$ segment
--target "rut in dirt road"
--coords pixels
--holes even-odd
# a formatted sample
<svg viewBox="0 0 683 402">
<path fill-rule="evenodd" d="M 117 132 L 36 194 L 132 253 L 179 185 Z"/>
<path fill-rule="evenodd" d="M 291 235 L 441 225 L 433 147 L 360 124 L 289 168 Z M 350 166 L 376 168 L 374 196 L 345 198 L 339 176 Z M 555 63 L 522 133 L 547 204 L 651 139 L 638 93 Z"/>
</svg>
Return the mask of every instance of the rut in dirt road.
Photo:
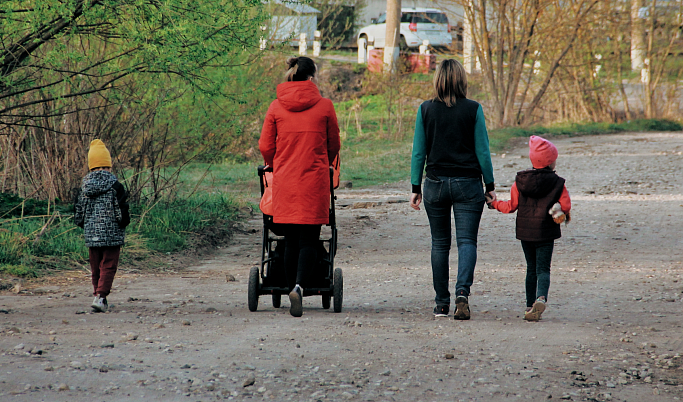
<svg viewBox="0 0 683 402">
<path fill-rule="evenodd" d="M 429 228 L 424 211 L 411 211 L 406 202 L 410 188 L 408 181 L 369 189 L 340 191 L 337 212 L 340 239 L 336 265 L 344 270 L 344 306 L 340 314 L 322 308 L 320 297 L 305 297 L 303 318 L 291 318 L 286 297 L 278 310 L 262 295 L 256 313 L 247 311 L 247 275 L 260 258 L 260 218 L 255 216 L 235 242 L 210 260 L 177 274 L 141 275 L 122 272 L 109 299 L 111 310 L 105 314 L 89 314 L 89 287 L 86 274 L 75 274 L 71 285 L 45 287 L 41 295 L 0 295 L 0 401 L 199 401 L 222 400 L 326 401 L 513 401 L 517 400 L 630 401 L 674 401 L 683 399 L 683 279 L 681 227 L 683 220 L 683 133 L 610 135 L 553 140 L 560 152 L 556 172 L 566 179 L 573 203 L 572 219 L 555 245 L 548 307 L 539 323 L 523 322 L 525 261 L 514 231 L 514 216 L 485 210 L 479 234 L 478 260 L 470 303 L 472 320 L 435 319 L 429 252 Z M 524 146 L 493 158 L 499 198 L 504 199 L 517 171 L 529 167 Z M 451 268 L 458 263 L 451 252 Z M 456 281 L 451 269 L 451 287 Z M 226 275 L 237 279 L 226 283 Z"/>
</svg>

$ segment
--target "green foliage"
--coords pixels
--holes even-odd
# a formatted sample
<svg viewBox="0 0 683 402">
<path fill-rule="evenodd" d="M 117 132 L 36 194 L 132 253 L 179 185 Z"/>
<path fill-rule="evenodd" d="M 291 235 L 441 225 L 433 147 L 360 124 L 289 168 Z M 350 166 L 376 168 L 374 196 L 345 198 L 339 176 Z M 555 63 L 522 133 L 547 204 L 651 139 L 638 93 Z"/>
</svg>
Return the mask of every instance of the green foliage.
<svg viewBox="0 0 683 402">
<path fill-rule="evenodd" d="M 220 94 L 193 91 L 192 87 L 176 80 L 160 80 L 150 83 L 150 96 L 172 87 L 178 96 L 168 101 L 158 109 L 155 126 L 167 128 L 174 139 L 179 139 L 170 150 L 176 159 L 180 154 L 186 159 L 193 157 L 195 162 L 210 162 L 221 161 L 226 158 L 232 161 L 244 162 L 253 154 L 254 150 L 249 151 L 256 143 L 260 134 L 262 119 L 274 96 L 276 86 L 282 78 L 285 57 L 276 51 L 256 60 L 252 60 L 245 54 L 239 59 L 245 64 L 228 69 L 205 69 L 205 76 L 221 90 Z"/>
<path fill-rule="evenodd" d="M 152 209 L 135 204 L 131 209 L 132 224 L 126 230 L 126 243 L 122 252 L 122 262 L 129 262 L 146 258 L 155 253 L 167 253 L 181 251 L 192 245 L 201 245 L 205 238 L 211 243 L 228 235 L 231 222 L 237 219 L 239 205 L 230 197 L 213 194 L 209 194 L 171 202 L 156 204 Z M 73 268 L 77 266 L 87 265 L 88 250 L 84 242 L 82 229 L 74 226 L 70 215 L 59 214 L 44 231 L 37 241 L 34 241 L 47 222 L 47 218 L 39 216 L 26 216 L 22 218 L 0 219 L 0 273 L 17 276 L 32 277 L 39 276 L 54 270 Z"/>
<path fill-rule="evenodd" d="M 237 206 L 233 200 L 225 196 L 220 195 L 198 196 L 176 201 L 172 203 L 158 204 L 147 210 L 138 206 L 132 208 L 132 215 L 134 219 L 131 225 L 131 233 L 138 233 L 148 240 L 147 246 L 152 250 L 160 252 L 176 252 L 185 248 L 189 235 L 198 235 L 204 230 L 211 227 L 218 227 L 218 229 L 227 229 L 228 224 L 237 218 Z"/>
<path fill-rule="evenodd" d="M 20 263 L 27 249 L 27 239 L 19 233 L 0 229 L 0 265 L 11 264 L 9 265 Z"/>
<path fill-rule="evenodd" d="M 43 200 L 27 199 L 23 199 L 16 195 L 8 193 L 0 193 L 0 218 L 5 218 L 26 216 L 45 215 L 49 213 L 53 213 L 55 209 L 63 213 L 69 210 L 68 206 L 59 204 L 60 200 L 56 199 L 54 203 L 49 203 Z M 50 211 L 47 210 L 49 206 Z"/>
<path fill-rule="evenodd" d="M 37 277 L 38 275 L 37 271 L 28 267 L 24 265 L 6 265 L 0 264 L 0 273 L 18 277 L 22 277 L 29 278 Z"/>
<path fill-rule="evenodd" d="M 0 2 L 0 84 L 0 117 L 15 119 L 14 123 L 25 120 L 27 108 L 32 110 L 37 98 L 39 103 L 55 99 L 79 98 L 84 99 L 97 92 L 116 92 L 120 82 L 127 76 L 172 76 L 186 83 L 195 91 L 219 95 L 225 90 L 224 81 L 210 79 L 205 72 L 211 68 L 223 68 L 244 64 L 245 50 L 257 49 L 260 29 L 267 16 L 259 0 L 210 1 L 178 0 L 157 1 L 152 0 L 9 0 Z M 72 108 L 74 102 L 67 102 L 66 108 Z"/>
</svg>

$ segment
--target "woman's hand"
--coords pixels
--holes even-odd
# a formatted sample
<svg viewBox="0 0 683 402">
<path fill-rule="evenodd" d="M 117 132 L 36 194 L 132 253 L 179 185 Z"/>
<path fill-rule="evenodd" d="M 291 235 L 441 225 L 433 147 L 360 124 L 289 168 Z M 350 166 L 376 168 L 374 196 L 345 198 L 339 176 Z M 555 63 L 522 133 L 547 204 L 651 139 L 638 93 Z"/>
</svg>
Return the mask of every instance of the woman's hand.
<svg viewBox="0 0 683 402">
<path fill-rule="evenodd" d="M 412 193 L 410 197 L 410 206 L 415 210 L 420 210 L 420 206 L 422 199 L 422 194 Z"/>
<path fill-rule="evenodd" d="M 485 195 L 486 203 L 489 209 L 494 209 L 493 205 L 491 204 L 495 201 L 497 201 L 497 197 L 494 190 L 493 191 L 485 193 Z"/>
</svg>

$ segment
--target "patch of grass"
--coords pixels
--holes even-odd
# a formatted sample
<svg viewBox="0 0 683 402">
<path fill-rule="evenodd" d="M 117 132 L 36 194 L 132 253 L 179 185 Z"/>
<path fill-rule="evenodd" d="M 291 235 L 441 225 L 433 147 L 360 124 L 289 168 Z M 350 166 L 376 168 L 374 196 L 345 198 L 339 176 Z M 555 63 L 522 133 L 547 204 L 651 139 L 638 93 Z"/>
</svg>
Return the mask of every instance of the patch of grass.
<svg viewBox="0 0 683 402">
<path fill-rule="evenodd" d="M 257 166 L 263 163 L 255 162 L 243 163 L 205 164 L 193 164 L 187 167 L 182 171 L 180 177 L 181 183 L 181 196 L 188 196 L 191 192 L 216 195 L 223 194 L 228 194 L 239 199 L 239 195 L 243 193 L 259 193 L 257 174 Z"/>
<path fill-rule="evenodd" d="M 228 235 L 232 222 L 238 219 L 238 212 L 241 205 L 228 195 L 199 193 L 188 199 L 179 199 L 172 202 L 161 202 L 151 207 L 135 205 L 131 207 L 131 223 L 126 232 L 126 244 L 122 250 L 121 261 L 125 263 L 142 260 L 157 253 L 169 253 L 181 251 L 190 246 L 201 247 L 204 240 L 213 243 Z M 84 241 L 82 229 L 74 226 L 69 206 L 63 205 L 59 207 L 68 212 L 60 213 L 46 226 L 49 218 L 43 215 L 8 218 L 0 220 L 0 273 L 16 276 L 29 277 L 37 277 L 56 270 L 79 268 L 87 265 L 88 251 Z M 39 236 L 44 227 L 44 232 Z"/>
<path fill-rule="evenodd" d="M 32 278 L 37 277 L 37 272 L 34 270 L 24 265 L 20 265 L 0 264 L 0 272 L 9 275 L 19 277 Z"/>
<path fill-rule="evenodd" d="M 408 178 L 410 174 L 410 157 L 412 150 L 412 141 L 404 140 L 397 142 L 368 136 L 362 140 L 349 142 L 343 146 L 341 153 L 341 169 L 340 180 L 351 181 L 354 187 L 364 187 L 378 184 L 394 182 Z"/>
<path fill-rule="evenodd" d="M 683 125 L 675 121 L 660 119 L 638 119 L 619 123 L 597 123 L 593 122 L 564 124 L 549 126 L 511 127 L 491 130 L 489 133 L 490 147 L 493 152 L 498 152 L 508 146 L 510 140 L 515 137 L 528 137 L 532 135 L 573 136 L 607 134 L 623 132 L 655 132 L 678 131 L 683 130 Z"/>
<path fill-rule="evenodd" d="M 198 195 L 188 199 L 180 200 L 169 203 L 160 203 L 148 209 L 137 207 L 132 208 L 131 213 L 132 221 L 129 232 L 138 234 L 147 240 L 147 247 L 151 250 L 159 252 L 176 252 L 184 249 L 187 244 L 189 237 L 200 234 L 204 230 L 210 227 L 223 226 L 226 230 L 231 222 L 237 219 L 238 206 L 233 199 L 223 195 Z"/>
<path fill-rule="evenodd" d="M 60 200 L 56 198 L 55 202 L 49 203 L 47 201 L 31 199 L 24 199 L 16 195 L 8 193 L 0 193 L 0 219 L 7 218 L 27 216 L 46 215 L 52 213 L 56 210 L 64 213 L 68 209 L 67 205 L 60 204 Z"/>
</svg>

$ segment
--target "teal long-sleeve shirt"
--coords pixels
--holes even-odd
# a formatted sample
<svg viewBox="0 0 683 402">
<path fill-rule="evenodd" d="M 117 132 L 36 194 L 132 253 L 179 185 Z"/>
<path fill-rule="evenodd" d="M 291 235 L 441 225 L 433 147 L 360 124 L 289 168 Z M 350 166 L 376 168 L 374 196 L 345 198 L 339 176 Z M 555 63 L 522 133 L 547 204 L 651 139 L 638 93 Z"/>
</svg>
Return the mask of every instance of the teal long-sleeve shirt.
<svg viewBox="0 0 683 402">
<path fill-rule="evenodd" d="M 481 106 L 479 106 L 477 111 L 474 130 L 475 149 L 475 153 L 481 169 L 487 192 L 494 190 L 495 186 L 490 152 L 488 135 L 485 122 L 485 118 Z M 426 136 L 423 123 L 421 105 L 417 111 L 411 163 L 411 176 L 412 192 L 420 195 L 424 168 L 427 156 L 427 147 Z"/>
</svg>

